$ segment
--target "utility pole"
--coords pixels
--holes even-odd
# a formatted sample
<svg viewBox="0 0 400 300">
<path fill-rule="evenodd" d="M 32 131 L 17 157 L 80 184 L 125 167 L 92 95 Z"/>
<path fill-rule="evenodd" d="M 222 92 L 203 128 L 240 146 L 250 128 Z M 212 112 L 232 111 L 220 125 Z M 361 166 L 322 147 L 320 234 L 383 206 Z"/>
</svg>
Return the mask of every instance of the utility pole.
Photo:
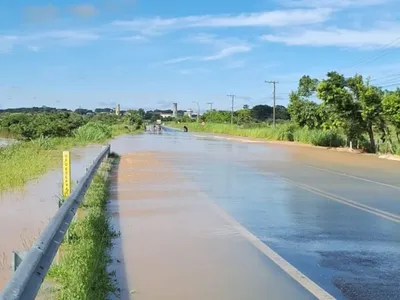
<svg viewBox="0 0 400 300">
<path fill-rule="evenodd" d="M 276 84 L 280 82 L 276 81 L 265 81 L 265 83 L 268 83 L 273 84 L 273 125 L 275 128 L 276 122 Z"/>
<path fill-rule="evenodd" d="M 212 111 L 213 102 L 209 102 L 207 103 L 209 106 L 209 110 Z"/>
<path fill-rule="evenodd" d="M 233 124 L 234 107 L 234 103 L 235 95 L 231 94 L 233 95 L 228 95 L 226 96 L 231 97 L 232 102 L 231 111 L 231 124 Z"/>
<path fill-rule="evenodd" d="M 197 104 L 197 122 L 199 122 L 200 110 L 199 102 L 198 101 L 194 101 L 192 102 Z"/>
</svg>

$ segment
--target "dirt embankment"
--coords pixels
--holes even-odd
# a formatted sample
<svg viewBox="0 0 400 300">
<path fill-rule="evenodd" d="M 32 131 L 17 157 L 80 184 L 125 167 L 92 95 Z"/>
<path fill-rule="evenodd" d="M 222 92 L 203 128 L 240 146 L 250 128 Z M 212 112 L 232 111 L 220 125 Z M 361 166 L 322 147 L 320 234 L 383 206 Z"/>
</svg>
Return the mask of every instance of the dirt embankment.
<svg viewBox="0 0 400 300">
<path fill-rule="evenodd" d="M 195 136 L 202 136 L 210 138 L 211 137 L 217 139 L 222 139 L 235 141 L 249 143 L 264 143 L 282 145 L 289 146 L 304 147 L 317 149 L 321 149 L 339 152 L 343 152 L 353 154 L 358 154 L 370 156 L 374 156 L 383 159 L 398 161 L 400 161 L 400 156 L 391 154 L 376 154 L 366 153 L 359 149 L 353 149 L 346 147 L 330 147 L 316 146 L 308 144 L 298 142 L 282 141 L 273 141 L 262 139 L 237 136 L 232 136 L 224 134 L 204 133 L 194 133 Z"/>
</svg>

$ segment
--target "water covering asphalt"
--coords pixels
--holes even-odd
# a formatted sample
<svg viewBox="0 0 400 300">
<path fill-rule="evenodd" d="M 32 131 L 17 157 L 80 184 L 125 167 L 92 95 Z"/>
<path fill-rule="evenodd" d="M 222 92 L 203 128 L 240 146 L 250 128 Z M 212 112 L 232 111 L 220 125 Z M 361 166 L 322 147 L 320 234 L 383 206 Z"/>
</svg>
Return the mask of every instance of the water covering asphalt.
<svg viewBox="0 0 400 300">
<path fill-rule="evenodd" d="M 316 283 L 338 299 L 397 299 L 400 292 L 399 280 L 400 254 L 400 222 L 387 219 L 374 213 L 373 208 L 399 216 L 400 211 L 399 186 L 395 183 L 400 179 L 399 162 L 386 161 L 375 158 L 311 148 L 266 144 L 254 144 L 214 139 L 211 135 L 174 132 L 170 131 L 159 135 L 150 134 L 121 137 L 112 142 L 112 149 L 120 154 L 142 151 L 170 152 L 182 156 L 175 167 L 194 181 L 209 198 L 224 209 L 246 228 Z M 363 210 L 335 200 L 340 197 L 366 205 L 370 210 Z M 327 192 L 334 197 L 329 198 L 315 190 Z"/>
</svg>

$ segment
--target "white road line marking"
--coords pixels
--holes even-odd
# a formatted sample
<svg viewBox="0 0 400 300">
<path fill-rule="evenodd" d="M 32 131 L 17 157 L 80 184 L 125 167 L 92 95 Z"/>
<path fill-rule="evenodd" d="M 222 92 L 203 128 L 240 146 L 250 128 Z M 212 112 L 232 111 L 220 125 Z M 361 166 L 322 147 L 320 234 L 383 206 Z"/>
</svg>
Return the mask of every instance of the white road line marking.
<svg viewBox="0 0 400 300">
<path fill-rule="evenodd" d="M 349 174 L 340 172 L 334 171 L 327 169 L 315 167 L 310 165 L 301 164 L 299 164 L 308 168 L 314 169 L 325 172 L 342 176 L 344 176 L 355 179 L 371 183 L 377 184 L 383 186 L 400 190 L 400 187 L 398 186 L 393 185 L 365 178 Z"/>
<path fill-rule="evenodd" d="M 269 247 L 235 220 L 235 219 L 226 212 L 223 209 L 213 202 L 209 202 L 215 209 L 220 216 L 222 217 L 236 230 L 254 246 L 271 260 L 290 276 L 318 299 L 325 300 L 336 299 L 310 279 Z"/>
<path fill-rule="evenodd" d="M 281 179 L 293 185 L 302 189 L 335 201 L 364 211 L 389 220 L 400 224 L 400 215 L 393 214 L 373 207 L 352 200 L 336 195 L 323 191 L 305 184 L 299 183 L 283 177 L 278 177 Z"/>
</svg>

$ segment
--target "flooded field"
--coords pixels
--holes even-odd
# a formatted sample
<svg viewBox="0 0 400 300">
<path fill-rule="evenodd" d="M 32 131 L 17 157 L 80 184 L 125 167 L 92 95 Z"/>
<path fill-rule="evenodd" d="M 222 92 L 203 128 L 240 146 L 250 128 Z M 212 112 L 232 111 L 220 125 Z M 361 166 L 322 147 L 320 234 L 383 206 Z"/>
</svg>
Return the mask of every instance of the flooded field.
<svg viewBox="0 0 400 300">
<path fill-rule="evenodd" d="M 1 239 L 0 246 L 0 290 L 11 276 L 12 255 L 12 251 L 24 251 L 30 247 L 41 231 L 47 224 L 58 208 L 58 201 L 61 195 L 61 182 L 62 174 L 61 169 L 53 169 L 39 179 L 29 182 L 24 188 L 19 190 L 0 193 L 0 235 Z M 75 182 L 83 176 L 86 169 L 101 150 L 101 146 L 93 146 L 82 149 L 75 149 L 71 151 L 71 173 L 72 181 Z M 62 156 L 60 152 L 60 161 Z"/>
</svg>

